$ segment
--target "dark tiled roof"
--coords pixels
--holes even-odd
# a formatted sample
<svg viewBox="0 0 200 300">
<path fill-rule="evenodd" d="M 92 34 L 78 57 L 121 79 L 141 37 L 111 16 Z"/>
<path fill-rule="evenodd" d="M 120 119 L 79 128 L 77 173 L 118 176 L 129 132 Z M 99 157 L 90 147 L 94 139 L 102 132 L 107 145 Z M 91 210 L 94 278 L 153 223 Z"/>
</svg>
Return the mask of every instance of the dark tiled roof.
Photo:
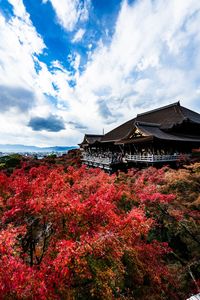
<svg viewBox="0 0 200 300">
<path fill-rule="evenodd" d="M 191 135 L 176 135 L 168 133 L 165 132 L 160 129 L 158 125 L 153 126 L 151 125 L 146 125 L 143 123 L 138 123 L 137 127 L 146 135 L 148 136 L 152 136 L 158 139 L 165 140 L 177 141 L 194 142 L 199 142 L 200 144 L 200 135 L 199 138 Z"/>
<path fill-rule="evenodd" d="M 159 123 L 163 129 L 168 129 L 172 128 L 175 124 L 181 124 L 186 118 L 183 114 L 181 110 L 180 111 L 180 106 L 179 102 L 176 102 L 176 103 L 153 110 L 142 114 L 138 114 L 137 117 L 137 121 L 148 122 L 155 123 Z"/>
<path fill-rule="evenodd" d="M 159 128 L 159 124 L 153 124 L 145 122 L 137 122 L 137 127 L 144 135 L 144 136 L 131 139 L 122 139 L 121 141 L 117 142 L 116 143 L 116 144 L 137 143 L 143 142 L 150 141 L 156 138 L 156 139 L 163 140 L 173 141 L 186 142 L 192 142 L 199 143 L 200 145 L 200 135 L 199 137 L 190 135 L 185 135 L 181 134 L 177 135 L 165 132 Z"/>
<path fill-rule="evenodd" d="M 190 110 L 184 107 L 180 106 L 180 109 L 182 113 L 185 117 L 186 118 L 192 122 L 197 123 L 199 123 L 200 125 L 200 114 Z"/>
<path fill-rule="evenodd" d="M 135 118 L 134 118 L 121 125 L 104 135 L 104 136 L 101 141 L 104 142 L 111 142 L 115 141 L 120 140 L 123 138 L 124 138 L 129 135 L 134 126 L 135 120 Z"/>
<path fill-rule="evenodd" d="M 83 141 L 78 145 L 89 144 L 94 144 L 96 142 L 100 142 L 103 136 L 103 135 L 87 134 L 85 134 Z"/>
<path fill-rule="evenodd" d="M 194 122 L 200 124 L 200 114 L 197 113 L 186 108 L 181 106 L 179 102 L 177 102 L 172 104 L 153 110 L 137 115 L 137 117 L 121 125 L 109 132 L 102 138 L 101 142 L 109 142 L 118 141 L 122 139 L 126 139 L 133 129 L 138 122 L 152 123 L 150 125 L 158 124 L 161 129 L 166 130 L 170 130 L 174 126 L 182 123 L 186 121 Z"/>
</svg>

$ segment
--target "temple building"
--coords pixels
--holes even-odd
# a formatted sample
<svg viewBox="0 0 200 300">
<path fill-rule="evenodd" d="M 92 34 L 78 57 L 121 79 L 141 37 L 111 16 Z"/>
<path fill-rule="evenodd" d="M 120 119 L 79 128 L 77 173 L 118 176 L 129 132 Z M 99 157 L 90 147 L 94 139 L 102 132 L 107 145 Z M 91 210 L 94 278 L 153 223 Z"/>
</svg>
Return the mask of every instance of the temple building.
<svg viewBox="0 0 200 300">
<path fill-rule="evenodd" d="M 125 168 L 138 164 L 145 164 L 149 165 L 160 164 L 160 165 L 167 164 L 176 163 L 184 159 L 190 159 L 192 155 L 193 149 L 199 149 L 200 145 L 200 114 L 190 110 L 180 105 L 180 101 L 175 103 L 143 113 L 139 114 L 134 118 L 112 130 L 104 135 L 99 135 L 85 134 L 83 141 L 79 145 L 82 150 L 82 161 L 89 166 L 98 167 L 108 170 L 114 170 L 120 167 Z"/>
</svg>

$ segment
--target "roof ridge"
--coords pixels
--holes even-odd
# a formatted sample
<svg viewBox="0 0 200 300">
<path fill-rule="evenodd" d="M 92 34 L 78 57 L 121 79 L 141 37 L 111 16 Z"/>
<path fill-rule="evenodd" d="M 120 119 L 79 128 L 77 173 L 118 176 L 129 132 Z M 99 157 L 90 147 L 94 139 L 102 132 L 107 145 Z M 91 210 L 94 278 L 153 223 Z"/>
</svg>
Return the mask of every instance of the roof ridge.
<svg viewBox="0 0 200 300">
<path fill-rule="evenodd" d="M 119 128 L 123 126 L 128 123 L 133 122 L 134 124 L 136 117 L 135 117 L 131 119 L 130 119 L 127 121 L 119 125 L 106 133 L 103 135 L 105 136 L 113 131 L 114 131 Z"/>
<path fill-rule="evenodd" d="M 180 106 L 180 101 L 173 103 L 162 107 L 151 110 L 143 113 L 137 114 L 137 117 L 136 118 L 140 116 L 142 116 L 153 112 L 160 111 L 160 110 L 175 106 Z"/>
<path fill-rule="evenodd" d="M 182 115 L 184 120 L 188 119 L 188 118 L 184 113 L 181 106 L 180 108 L 179 106 L 179 111 L 181 115 Z"/>
<path fill-rule="evenodd" d="M 138 125 L 148 126 L 155 127 L 159 127 L 162 125 L 159 123 L 146 122 L 140 121 L 136 121 L 135 124 Z"/>
<path fill-rule="evenodd" d="M 181 106 L 181 110 L 183 110 L 183 109 L 192 113 L 194 113 L 200 115 L 200 113 L 199 113 L 196 111 L 194 111 L 184 106 Z M 182 112 L 183 114 L 185 113 L 183 112 Z"/>
<path fill-rule="evenodd" d="M 105 136 L 102 134 L 85 134 L 85 136 Z"/>
</svg>

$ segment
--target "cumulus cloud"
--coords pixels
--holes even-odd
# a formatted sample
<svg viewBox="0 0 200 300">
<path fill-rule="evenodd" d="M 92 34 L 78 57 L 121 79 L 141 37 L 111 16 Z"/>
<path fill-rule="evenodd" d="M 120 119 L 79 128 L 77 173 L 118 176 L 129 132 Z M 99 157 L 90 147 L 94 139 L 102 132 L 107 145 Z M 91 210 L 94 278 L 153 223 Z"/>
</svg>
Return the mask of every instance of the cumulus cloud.
<svg viewBox="0 0 200 300">
<path fill-rule="evenodd" d="M 28 110 L 33 106 L 34 100 L 34 96 L 33 92 L 23 88 L 17 87 L 13 87 L 0 85 L 0 111 L 3 112 L 10 109 L 11 108 L 15 107 L 22 111 L 26 112 Z"/>
<path fill-rule="evenodd" d="M 65 30 L 70 31 L 74 31 L 75 27 L 78 22 L 84 22 L 88 20 L 89 14 L 90 0 L 84 0 L 83 2 L 78 0 L 44 0 L 43 3 L 45 3 L 49 1 L 54 9 L 59 23 Z"/>
<path fill-rule="evenodd" d="M 0 48 L 0 79 L 1 85 L 10 86 L 16 88 L 28 90 L 33 92 L 36 90 L 35 81 L 37 74 L 35 69 L 36 55 L 41 54 L 45 46 L 44 42 L 33 26 L 30 20 L 29 16 L 25 11 L 22 1 L 18 0 L 18 1 L 9 0 L 11 4 L 14 5 L 13 9 L 17 16 L 14 16 L 7 21 L 6 20 L 3 15 L 0 14 L 0 39 L 1 43 Z"/>
<path fill-rule="evenodd" d="M 13 118 L 10 109 L 14 107 L 13 114 L 18 110 L 22 110 L 23 102 L 16 102 L 12 95 L 12 90 L 9 91 L 11 96 L 8 105 L 4 102 L 3 108 L 10 123 L 8 127 L 1 125 L 0 134 L 5 138 L 16 128 L 17 133 L 23 132 L 23 139 L 33 144 L 42 141 L 40 145 L 57 144 L 71 144 L 78 143 L 82 138 L 83 129 L 96 133 L 102 132 L 102 128 L 108 131 L 122 122 L 132 118 L 138 113 L 176 101 L 181 99 L 181 104 L 193 109 L 200 110 L 199 98 L 200 94 L 200 78 L 199 74 L 200 60 L 200 35 L 199 31 L 200 13 L 200 2 L 195 0 L 184 1 L 180 0 L 134 1 L 123 1 L 116 22 L 114 32 L 109 44 L 104 44 L 100 39 L 97 47 L 90 50 L 89 58 L 80 72 L 81 58 L 80 53 L 73 53 L 68 58 L 70 65 L 70 70 L 65 69 L 59 61 L 54 60 L 49 67 L 46 63 L 40 61 L 37 54 L 41 54 L 46 47 L 42 38 L 36 31 L 21 1 L 8 0 L 14 7 L 15 15 L 7 23 L 4 17 L 0 15 L 0 81 L 2 86 L 11 87 L 15 89 L 21 89 L 22 95 L 24 91 L 29 91 L 34 95 L 31 99 L 34 104 L 34 109 L 30 106 L 25 107 L 28 115 L 18 114 L 18 118 Z M 80 5 L 79 0 L 45 0 L 51 2 L 59 22 L 66 30 L 75 32 L 74 39 L 78 34 L 78 23 L 87 20 L 89 0 Z M 46 102 L 44 94 L 55 99 L 55 104 L 51 106 Z M 58 121 L 58 131 L 49 131 L 49 129 L 55 128 Z M 1 113 L 1 120 L 7 123 L 4 115 Z M 36 65 L 40 66 L 36 73 Z"/>
<path fill-rule="evenodd" d="M 37 131 L 41 131 L 43 130 L 51 132 L 58 132 L 64 129 L 65 129 L 65 127 L 63 119 L 55 115 L 50 115 L 46 118 L 40 117 L 32 117 L 29 123 L 28 122 L 28 126 L 32 128 L 32 130 Z"/>
<path fill-rule="evenodd" d="M 8 0 L 13 7 L 14 15 L 6 19 L 0 11 L 0 100 L 0 116 L 1 120 L 0 129 L 0 134 L 2 142 L 7 143 L 17 143 L 32 144 L 44 146 L 49 144 L 54 145 L 54 140 L 49 137 L 39 137 L 39 133 L 34 134 L 27 125 L 30 119 L 34 115 L 45 115 L 55 113 L 54 108 L 48 102 L 47 98 L 38 81 L 38 74 L 36 66 L 40 65 L 41 62 L 38 59 L 38 55 L 43 53 L 43 51 L 46 47 L 42 38 L 37 32 L 30 19 L 30 17 L 25 8 L 22 1 Z M 53 93 L 53 88 L 50 93 Z"/>
<path fill-rule="evenodd" d="M 100 42 L 98 48 L 92 53 L 83 73 L 77 82 L 76 91 L 81 103 L 89 106 L 89 111 L 84 110 L 84 115 L 95 128 L 100 127 L 101 123 L 99 117 L 105 116 L 103 122 L 107 123 L 111 118 L 116 124 L 133 117 L 139 112 L 164 105 L 181 99 L 182 104 L 190 107 L 196 103 L 198 95 L 197 90 L 199 90 L 199 74 L 198 70 L 200 61 L 200 36 L 198 28 L 198 24 L 200 20 L 200 3 L 192 0 L 186 1 L 165 1 L 161 0 L 155 1 L 147 0 L 145 1 L 135 1 L 130 5 L 127 0 L 123 2 L 116 24 L 114 33 L 110 45 L 106 45 Z M 115 119 L 110 116 L 117 112 L 121 113 Z M 111 129 L 114 125 L 106 126 L 107 130 Z M 92 124 L 92 117 L 96 118 L 96 122 Z M 99 100 L 99 96 L 105 100 Z"/>
<path fill-rule="evenodd" d="M 179 0 L 175 2 L 171 0 L 167 1 L 161 0 L 156 1 L 146 0 L 144 1 L 134 1 L 130 5 L 127 1 L 123 1 L 116 23 L 114 33 L 110 44 L 105 44 L 100 40 L 97 48 L 91 52 L 83 73 L 79 73 L 80 57 L 79 53 L 71 62 L 76 62 L 75 73 L 71 79 L 66 70 L 58 70 L 50 73 L 46 68 L 46 77 L 50 76 L 48 83 L 53 81 L 57 88 L 56 93 L 57 98 L 67 102 L 68 110 L 65 114 L 66 119 L 78 118 L 81 124 L 85 124 L 92 132 L 99 132 L 104 126 L 107 131 L 124 121 L 134 117 L 137 113 L 179 100 L 185 105 L 195 109 L 199 92 L 200 37 L 198 26 L 200 19 L 200 3 L 193 0 L 183 2 Z M 69 80 L 73 80 L 76 84 L 72 87 L 68 84 Z"/>
</svg>

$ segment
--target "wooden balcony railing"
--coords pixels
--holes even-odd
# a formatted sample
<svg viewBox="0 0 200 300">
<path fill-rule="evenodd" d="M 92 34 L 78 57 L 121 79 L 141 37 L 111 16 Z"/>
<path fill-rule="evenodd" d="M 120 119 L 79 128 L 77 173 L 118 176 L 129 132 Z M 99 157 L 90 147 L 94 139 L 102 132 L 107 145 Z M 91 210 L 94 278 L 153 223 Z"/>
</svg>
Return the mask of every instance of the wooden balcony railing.
<svg viewBox="0 0 200 300">
<path fill-rule="evenodd" d="M 181 159 L 182 155 L 178 154 L 170 155 L 159 155 L 150 154 L 146 155 L 128 155 L 126 156 L 126 160 L 131 162 L 166 162 L 177 161 Z"/>
<path fill-rule="evenodd" d="M 83 155 L 82 160 L 83 163 L 89 166 L 93 167 L 97 167 L 108 170 L 112 169 L 110 167 L 111 163 L 111 159 L 107 157 L 97 157 L 90 155 Z"/>
<path fill-rule="evenodd" d="M 155 154 L 141 155 L 137 154 L 131 155 L 127 155 L 123 158 L 123 162 L 122 160 L 118 161 L 117 160 L 113 161 L 110 157 L 99 157 L 91 155 L 83 154 L 82 159 L 83 163 L 93 167 L 98 167 L 109 170 L 109 168 L 110 170 L 112 165 L 121 163 L 132 162 L 145 162 L 150 163 L 169 162 L 173 162 L 178 161 L 182 159 L 186 159 L 190 158 L 190 154 L 185 154 L 163 155 L 153 155 Z"/>
</svg>

